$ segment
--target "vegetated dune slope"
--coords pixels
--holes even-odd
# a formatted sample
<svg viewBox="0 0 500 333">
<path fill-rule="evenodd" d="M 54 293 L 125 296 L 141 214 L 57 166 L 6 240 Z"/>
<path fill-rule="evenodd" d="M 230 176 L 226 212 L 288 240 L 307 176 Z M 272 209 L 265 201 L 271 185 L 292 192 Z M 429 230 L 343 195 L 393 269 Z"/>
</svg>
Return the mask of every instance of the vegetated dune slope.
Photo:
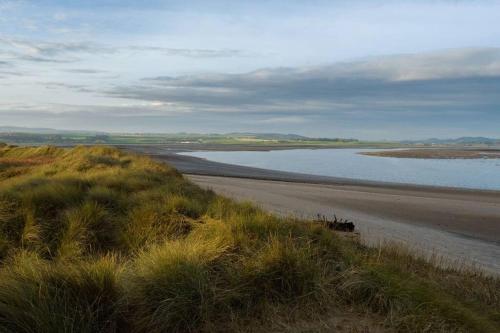
<svg viewBox="0 0 500 333">
<path fill-rule="evenodd" d="M 413 257 L 401 249 L 389 248 L 369 249 L 352 240 L 343 239 L 317 223 L 277 217 L 247 204 L 238 204 L 197 187 L 182 177 L 175 169 L 147 158 L 104 147 L 79 147 L 66 150 L 52 147 L 22 148 L 3 146 L 0 150 L 0 332 L 185 332 L 332 331 L 355 331 L 368 327 L 373 331 L 397 331 L 496 332 L 500 324 L 500 280 L 479 273 L 440 269 Z"/>
</svg>

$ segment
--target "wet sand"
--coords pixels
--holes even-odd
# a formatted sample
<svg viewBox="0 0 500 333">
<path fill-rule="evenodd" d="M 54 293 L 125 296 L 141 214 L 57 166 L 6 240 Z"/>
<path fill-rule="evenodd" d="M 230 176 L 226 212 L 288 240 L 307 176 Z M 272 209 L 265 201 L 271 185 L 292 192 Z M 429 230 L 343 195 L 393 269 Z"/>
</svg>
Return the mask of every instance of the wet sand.
<svg viewBox="0 0 500 333">
<path fill-rule="evenodd" d="M 189 156 L 182 156 L 168 150 L 152 149 L 148 151 L 140 151 L 174 166 L 196 183 L 203 187 L 210 188 L 221 194 L 240 200 L 250 200 L 266 209 L 282 214 L 291 214 L 307 218 L 322 214 L 347 218 L 354 221 L 364 241 L 371 244 L 376 244 L 387 241 L 400 243 L 424 255 L 436 255 L 455 262 L 476 266 L 489 272 L 500 274 L 500 191 L 475 190 L 363 181 L 276 171 L 225 164 Z"/>
</svg>

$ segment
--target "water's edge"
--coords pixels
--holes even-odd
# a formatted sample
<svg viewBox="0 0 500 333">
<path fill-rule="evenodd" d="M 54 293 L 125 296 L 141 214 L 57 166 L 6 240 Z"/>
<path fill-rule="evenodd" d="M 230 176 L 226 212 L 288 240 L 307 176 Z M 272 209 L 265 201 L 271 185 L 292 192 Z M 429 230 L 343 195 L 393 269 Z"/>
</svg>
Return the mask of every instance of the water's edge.
<svg viewBox="0 0 500 333">
<path fill-rule="evenodd" d="M 183 152 L 182 155 L 207 159 L 215 162 L 280 171 L 356 180 L 418 185 L 437 186 L 486 190 L 500 190 L 500 163 L 500 159 L 480 159 L 476 160 L 466 159 L 453 159 L 447 160 L 400 158 L 369 156 L 358 153 L 377 150 L 373 149 L 324 149 L 320 150 L 308 149 L 297 149 L 295 150 L 265 151 L 209 151 Z"/>
</svg>

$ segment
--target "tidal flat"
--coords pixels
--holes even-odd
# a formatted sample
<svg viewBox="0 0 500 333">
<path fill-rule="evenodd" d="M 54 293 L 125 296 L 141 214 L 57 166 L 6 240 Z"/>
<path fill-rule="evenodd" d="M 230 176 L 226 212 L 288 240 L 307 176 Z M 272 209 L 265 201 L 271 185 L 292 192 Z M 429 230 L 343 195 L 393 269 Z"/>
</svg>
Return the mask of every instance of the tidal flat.
<svg viewBox="0 0 500 333">
<path fill-rule="evenodd" d="M 406 158 L 435 159 L 500 159 L 500 149 L 455 149 L 451 148 L 449 149 L 415 149 L 393 150 L 376 151 L 366 152 L 361 152 L 362 155 L 385 157 Z"/>
</svg>

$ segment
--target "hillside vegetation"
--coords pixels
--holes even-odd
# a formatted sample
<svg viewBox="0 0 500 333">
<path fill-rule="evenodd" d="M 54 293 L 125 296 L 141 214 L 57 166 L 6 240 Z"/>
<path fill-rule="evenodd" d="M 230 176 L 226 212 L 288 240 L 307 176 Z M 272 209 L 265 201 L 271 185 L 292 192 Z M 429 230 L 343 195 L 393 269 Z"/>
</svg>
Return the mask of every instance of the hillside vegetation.
<svg viewBox="0 0 500 333">
<path fill-rule="evenodd" d="M 34 145 L 46 144 L 55 145 L 155 145 L 159 144 L 166 145 L 172 145 L 179 148 L 195 145 L 208 147 L 212 145 L 247 147 L 258 147 L 267 146 L 279 148 L 284 147 L 330 147 L 334 148 L 343 147 L 377 147 L 386 148 L 403 146 L 395 142 L 382 142 L 360 141 L 355 139 L 333 138 L 312 138 L 291 134 L 276 134 L 270 133 L 266 134 L 248 133 L 208 134 L 180 133 L 148 134 L 144 133 L 132 134 L 98 133 L 71 131 L 61 131 L 46 129 L 0 128 L 0 141 L 13 144 Z"/>
<path fill-rule="evenodd" d="M 500 280 L 472 272 L 439 269 L 396 248 L 369 249 L 354 241 L 342 238 L 317 223 L 277 217 L 247 204 L 236 203 L 199 188 L 182 177 L 175 169 L 147 158 L 104 147 L 79 147 L 67 150 L 53 147 L 25 148 L 2 146 L 0 150 L 0 332 L 270 332 L 360 331 L 366 325 L 378 331 L 425 332 L 497 332 L 500 325 Z M 334 318 L 355 318 L 349 324 L 339 324 Z"/>
</svg>

